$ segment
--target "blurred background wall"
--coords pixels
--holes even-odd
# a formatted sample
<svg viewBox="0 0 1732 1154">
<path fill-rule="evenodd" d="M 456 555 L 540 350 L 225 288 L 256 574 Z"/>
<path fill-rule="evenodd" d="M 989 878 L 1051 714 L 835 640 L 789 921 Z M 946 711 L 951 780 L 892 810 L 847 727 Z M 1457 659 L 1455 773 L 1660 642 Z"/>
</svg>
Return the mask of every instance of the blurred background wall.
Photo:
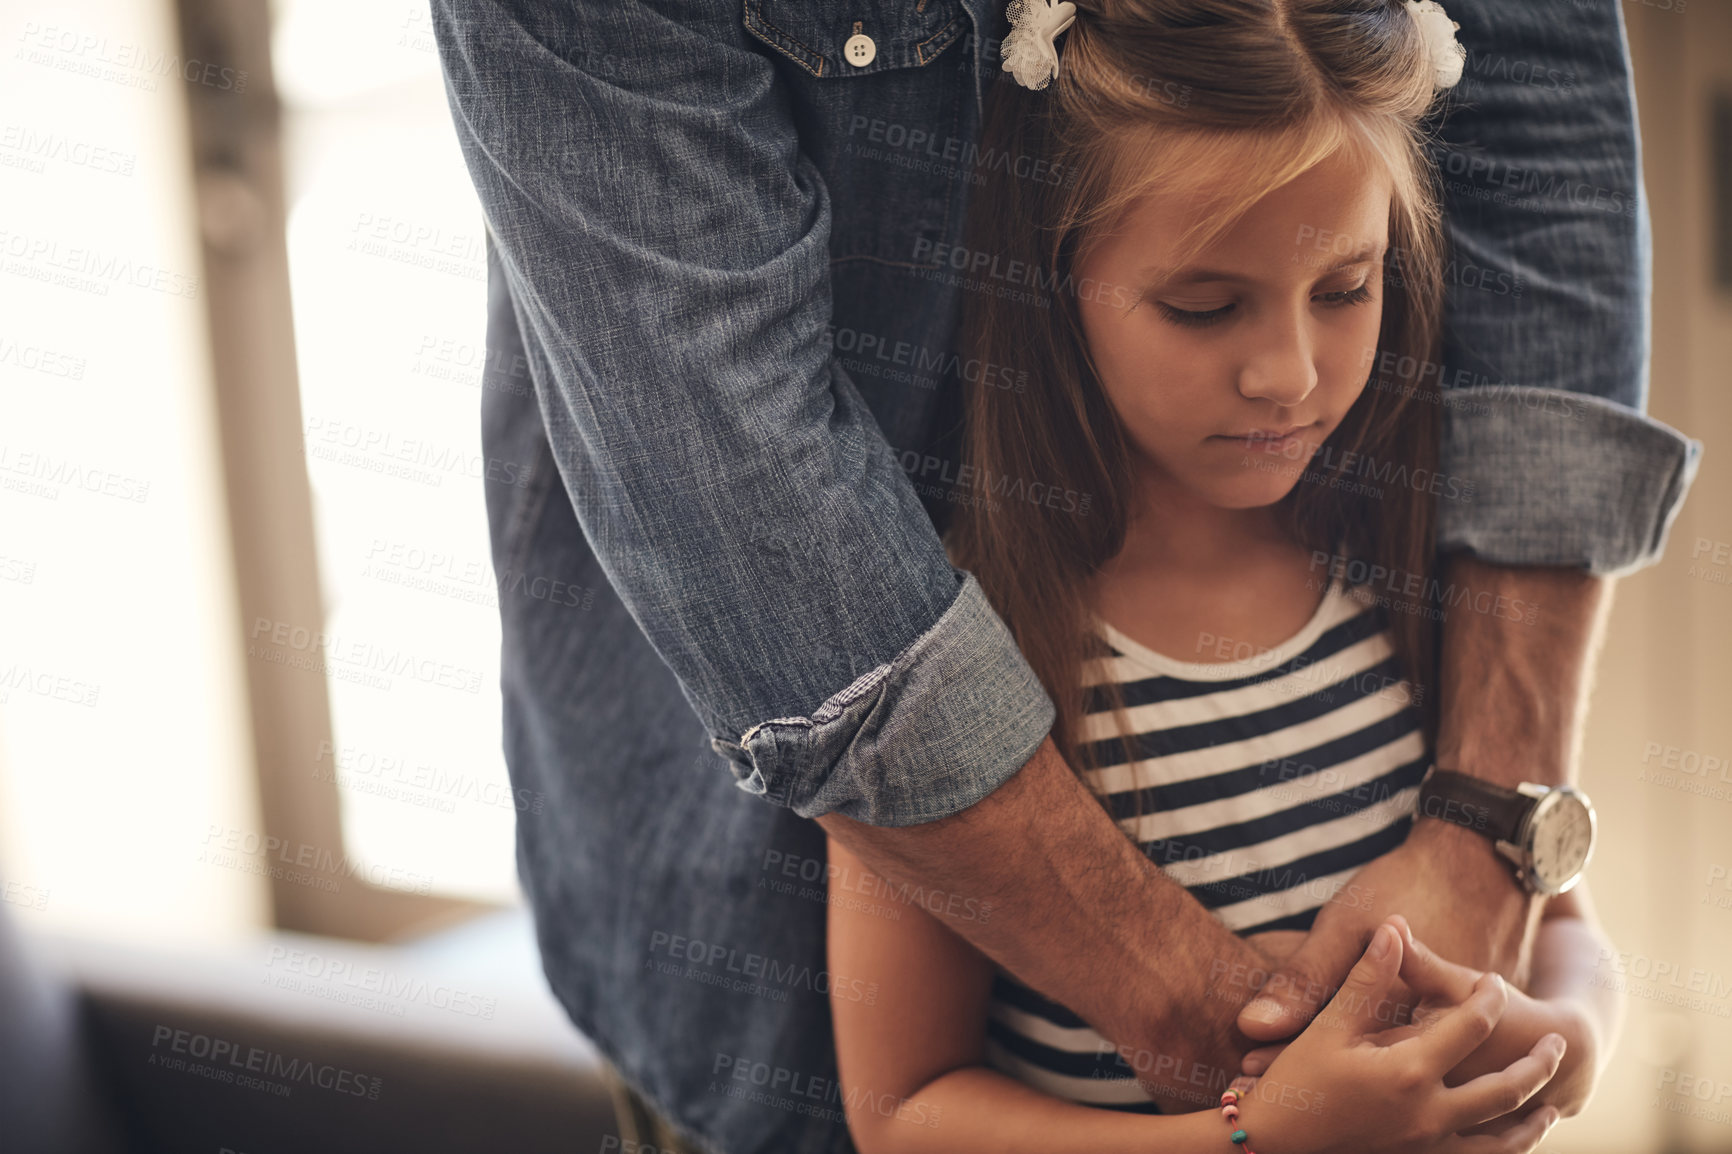
<svg viewBox="0 0 1732 1154">
<path fill-rule="evenodd" d="M 518 907 L 511 839 L 514 814 L 538 801 L 511 792 L 499 751 L 497 596 L 482 508 L 477 414 L 485 359 L 483 225 L 450 127 L 425 3 L 277 0 L 248 24 L 226 8 L 152 0 L 12 0 L 0 10 L 0 844 L 0 897 L 29 937 L 95 949 L 237 950 L 274 929 L 396 943 Z M 1582 779 L 1603 816 L 1592 886 L 1621 953 L 1604 971 L 1631 994 L 1627 1037 L 1589 1115 L 1558 1130 L 1547 1148 L 1563 1152 L 1732 1151 L 1732 464 L 1721 445 L 1732 416 L 1732 0 L 1621 0 L 1634 56 L 1655 247 L 1651 414 L 1709 445 L 1662 564 L 1620 581 L 1582 754 Z M 512 949 L 533 956 L 518 912 Z M 1581 0 L 1522 0 L 1553 4 L 1564 21 Z"/>
</svg>

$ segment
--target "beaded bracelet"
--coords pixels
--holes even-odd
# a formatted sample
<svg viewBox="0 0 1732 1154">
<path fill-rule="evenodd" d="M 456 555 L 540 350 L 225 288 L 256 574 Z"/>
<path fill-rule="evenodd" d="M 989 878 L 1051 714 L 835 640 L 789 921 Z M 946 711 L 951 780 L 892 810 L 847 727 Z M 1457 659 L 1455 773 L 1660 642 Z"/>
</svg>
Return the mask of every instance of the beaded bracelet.
<svg viewBox="0 0 1732 1154">
<path fill-rule="evenodd" d="M 1241 1096 L 1240 1091 L 1230 1088 L 1223 1092 L 1220 1099 L 1222 1116 L 1230 1125 L 1235 1124 L 1239 1115 L 1237 1103 Z M 1230 1135 L 1230 1140 L 1241 1148 L 1244 1154 L 1256 1154 L 1248 1145 L 1248 1134 L 1243 1128 L 1235 1128 Z"/>
</svg>

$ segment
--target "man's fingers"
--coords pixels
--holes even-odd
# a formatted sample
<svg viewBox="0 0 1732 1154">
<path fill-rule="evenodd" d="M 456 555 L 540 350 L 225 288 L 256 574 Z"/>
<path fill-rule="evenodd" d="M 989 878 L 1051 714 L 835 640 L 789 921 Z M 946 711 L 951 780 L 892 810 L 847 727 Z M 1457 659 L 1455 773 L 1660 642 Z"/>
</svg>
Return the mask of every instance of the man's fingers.
<svg viewBox="0 0 1732 1154">
<path fill-rule="evenodd" d="M 1249 1051 L 1242 1061 L 1241 1073 L 1245 1075 L 1258 1076 L 1264 1074 L 1272 1063 L 1290 1043 L 1282 1043 L 1260 1047 Z"/>
<path fill-rule="evenodd" d="M 1320 914 L 1310 933 L 1261 988 L 1257 996 L 1242 1010 L 1237 1023 L 1239 1030 L 1254 1041 L 1275 1042 L 1294 1037 L 1315 1016 L 1333 992 L 1337 980 L 1351 968 L 1367 948 L 1361 930 L 1344 918 L 1328 918 Z"/>
<path fill-rule="evenodd" d="M 1508 990 L 1501 976 L 1494 972 L 1485 972 L 1478 981 L 1469 997 L 1459 1005 L 1442 1012 L 1426 1024 L 1420 1036 L 1411 1042 L 1427 1051 L 1427 1063 L 1443 1072 L 1452 1069 L 1489 1038 L 1508 1006 Z"/>
<path fill-rule="evenodd" d="M 1503 1070 L 1483 1075 L 1444 1093 L 1447 1124 L 1452 1131 L 1460 1131 L 1505 1115 L 1518 1108 L 1542 1088 L 1556 1073 L 1567 1045 L 1562 1035 L 1551 1033 L 1541 1038 L 1528 1053 Z"/>
<path fill-rule="evenodd" d="M 1283 962 L 1300 947 L 1309 935 L 1307 931 L 1299 930 L 1275 930 L 1246 935 L 1245 941 L 1261 952 L 1273 962 Z"/>
</svg>

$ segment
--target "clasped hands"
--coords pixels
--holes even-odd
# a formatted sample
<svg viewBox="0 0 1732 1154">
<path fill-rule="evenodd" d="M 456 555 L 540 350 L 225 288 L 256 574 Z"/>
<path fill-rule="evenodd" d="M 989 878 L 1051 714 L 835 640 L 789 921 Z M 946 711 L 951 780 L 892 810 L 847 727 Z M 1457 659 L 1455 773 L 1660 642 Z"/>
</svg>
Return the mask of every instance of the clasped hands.
<svg viewBox="0 0 1732 1154">
<path fill-rule="evenodd" d="M 1419 834 L 1354 876 L 1352 888 L 1321 909 L 1311 931 L 1279 931 L 1251 936 L 1246 941 L 1269 959 L 1272 975 L 1240 1014 L 1237 1027 L 1249 1040 L 1268 1043 L 1247 1053 L 1241 1071 L 1251 1079 L 1262 1077 L 1331 999 L 1384 920 L 1397 928 L 1403 953 L 1399 977 L 1383 1005 L 1372 1007 L 1360 1045 L 1391 1046 L 1426 1031 L 1476 995 L 1488 970 L 1525 973 L 1534 902 L 1513 885 L 1503 863 L 1463 857 L 1445 835 Z M 1494 977 L 1504 996 L 1490 1035 L 1444 1075 L 1443 1086 L 1456 1087 L 1480 1076 L 1509 1068 L 1554 1033 L 1563 1039 L 1564 1049 L 1555 1071 L 1534 1094 L 1497 1117 L 1465 1129 L 1437 1150 L 1491 1149 L 1501 1139 L 1528 1149 L 1554 1120 L 1581 1112 L 1592 1093 L 1598 1070 L 1595 1030 L 1577 1003 L 1536 998 Z M 1458 951 L 1486 965 L 1485 971 L 1448 960 L 1442 953 Z M 1411 912 L 1439 948 L 1430 948 L 1399 910 Z"/>
</svg>

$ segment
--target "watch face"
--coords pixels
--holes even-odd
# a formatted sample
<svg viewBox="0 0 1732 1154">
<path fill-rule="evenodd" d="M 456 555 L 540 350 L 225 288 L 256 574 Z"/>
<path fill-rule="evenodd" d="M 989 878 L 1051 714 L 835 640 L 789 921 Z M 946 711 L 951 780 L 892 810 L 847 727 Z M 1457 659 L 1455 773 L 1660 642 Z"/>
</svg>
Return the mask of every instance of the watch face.
<svg viewBox="0 0 1732 1154">
<path fill-rule="evenodd" d="M 1558 892 L 1570 886 L 1586 865 L 1593 844 L 1594 818 L 1591 808 L 1578 793 L 1560 789 L 1548 794 L 1534 814 L 1529 842 L 1531 866 L 1535 881 L 1545 892 Z"/>
</svg>

